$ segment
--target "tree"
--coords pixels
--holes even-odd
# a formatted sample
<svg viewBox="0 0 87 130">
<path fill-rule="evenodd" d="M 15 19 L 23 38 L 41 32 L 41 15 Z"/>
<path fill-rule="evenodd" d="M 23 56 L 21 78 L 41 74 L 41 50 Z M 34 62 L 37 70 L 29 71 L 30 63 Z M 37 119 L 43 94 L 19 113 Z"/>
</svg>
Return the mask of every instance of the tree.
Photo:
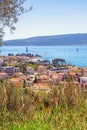
<svg viewBox="0 0 87 130">
<path fill-rule="evenodd" d="M 61 66 L 67 63 L 66 62 L 65 60 L 60 58 L 55 58 L 57 59 L 52 60 L 52 64 L 56 67 Z"/>
<path fill-rule="evenodd" d="M 50 65 L 50 61 L 48 60 L 44 60 L 41 62 L 45 65 Z"/>
<path fill-rule="evenodd" d="M 16 24 L 18 20 L 18 16 L 22 15 L 21 14 L 26 12 L 32 9 L 32 7 L 29 8 L 29 10 L 26 10 L 23 5 L 26 0 L 0 0 L 0 44 L 4 43 L 3 42 L 2 39 L 4 32 L 4 27 L 7 27 L 5 26 L 9 27 L 10 31 L 13 32 L 16 28 L 15 29 L 15 24 Z"/>
</svg>

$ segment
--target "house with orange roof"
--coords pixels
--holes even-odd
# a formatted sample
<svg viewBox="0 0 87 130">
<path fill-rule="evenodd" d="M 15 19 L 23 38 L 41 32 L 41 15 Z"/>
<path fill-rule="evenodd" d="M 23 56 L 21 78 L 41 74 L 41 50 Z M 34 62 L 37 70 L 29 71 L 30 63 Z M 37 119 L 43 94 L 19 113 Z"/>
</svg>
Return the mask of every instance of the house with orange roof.
<svg viewBox="0 0 87 130">
<path fill-rule="evenodd" d="M 6 79 L 8 77 L 7 74 L 8 73 L 2 73 L 4 72 L 0 73 L 0 79 Z"/>
<path fill-rule="evenodd" d="M 50 88 L 48 85 L 49 84 L 37 83 L 33 85 L 32 88 L 34 90 L 39 90 L 47 92 L 50 92 L 51 89 Z"/>
<path fill-rule="evenodd" d="M 30 75 L 33 75 L 35 72 L 34 68 L 29 66 L 26 68 L 26 73 Z"/>
<path fill-rule="evenodd" d="M 49 83 L 50 82 L 49 78 L 50 80 L 49 76 L 45 75 L 41 75 L 38 77 L 38 81 L 41 82 L 45 83 Z"/>
<path fill-rule="evenodd" d="M 39 66 L 38 67 L 38 73 L 40 74 L 47 73 L 47 71 L 46 66 L 41 65 Z"/>
<path fill-rule="evenodd" d="M 15 87 L 23 88 L 21 87 L 23 87 L 23 83 L 17 80 L 19 79 L 15 78 L 12 78 L 11 80 L 10 78 L 10 83 Z"/>
<path fill-rule="evenodd" d="M 53 85 L 57 85 L 61 82 L 59 81 L 62 81 L 62 76 L 58 76 L 56 75 L 52 77 L 52 83 Z"/>
<path fill-rule="evenodd" d="M 2 66 L 3 62 L 4 62 L 2 57 L 1 59 L 0 57 L 0 66 Z"/>
</svg>

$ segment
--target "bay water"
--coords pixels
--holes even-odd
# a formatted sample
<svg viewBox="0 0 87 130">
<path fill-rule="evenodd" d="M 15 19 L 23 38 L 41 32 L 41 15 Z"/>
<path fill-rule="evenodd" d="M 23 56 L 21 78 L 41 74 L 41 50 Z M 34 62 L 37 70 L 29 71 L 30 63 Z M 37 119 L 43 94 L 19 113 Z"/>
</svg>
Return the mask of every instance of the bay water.
<svg viewBox="0 0 87 130">
<path fill-rule="evenodd" d="M 83 66 L 87 66 L 87 46 L 28 46 L 28 53 L 34 54 L 38 54 L 42 56 L 42 59 L 50 60 L 51 61 L 56 58 L 62 58 L 66 60 L 66 62 L 71 63 L 69 64 L 75 65 L 80 67 Z M 15 55 L 19 53 L 19 54 L 24 53 L 26 53 L 26 46 L 3 46 L 1 47 L 0 48 L 0 55 L 2 55 L 6 56 L 10 53 L 13 53 Z"/>
</svg>

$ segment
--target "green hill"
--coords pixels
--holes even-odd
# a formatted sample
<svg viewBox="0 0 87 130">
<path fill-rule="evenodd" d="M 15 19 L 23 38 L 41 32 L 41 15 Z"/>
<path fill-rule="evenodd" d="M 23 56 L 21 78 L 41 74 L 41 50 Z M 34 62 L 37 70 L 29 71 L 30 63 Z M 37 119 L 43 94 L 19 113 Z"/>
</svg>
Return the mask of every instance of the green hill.
<svg viewBox="0 0 87 130">
<path fill-rule="evenodd" d="M 61 35 L 47 36 L 42 36 L 34 37 L 30 38 L 22 39 L 13 40 L 5 41 L 5 45 L 8 46 L 24 46 L 28 45 L 39 46 L 52 46 L 56 45 L 54 46 L 63 45 L 87 45 L 87 33 L 82 33 L 84 34 L 69 34 Z"/>
</svg>

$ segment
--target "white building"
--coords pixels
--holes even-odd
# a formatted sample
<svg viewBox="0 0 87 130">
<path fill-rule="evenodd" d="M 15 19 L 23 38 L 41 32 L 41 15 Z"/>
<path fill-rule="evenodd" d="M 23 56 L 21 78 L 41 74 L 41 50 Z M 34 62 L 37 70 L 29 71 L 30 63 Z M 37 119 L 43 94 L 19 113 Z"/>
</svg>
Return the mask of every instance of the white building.
<svg viewBox="0 0 87 130">
<path fill-rule="evenodd" d="M 87 83 L 87 77 L 83 76 L 81 77 L 79 77 L 79 83 L 84 84 L 82 83 Z"/>
<path fill-rule="evenodd" d="M 79 77 L 79 81 L 80 85 L 83 90 L 87 90 L 87 77 L 81 76 L 83 77 Z"/>
</svg>

